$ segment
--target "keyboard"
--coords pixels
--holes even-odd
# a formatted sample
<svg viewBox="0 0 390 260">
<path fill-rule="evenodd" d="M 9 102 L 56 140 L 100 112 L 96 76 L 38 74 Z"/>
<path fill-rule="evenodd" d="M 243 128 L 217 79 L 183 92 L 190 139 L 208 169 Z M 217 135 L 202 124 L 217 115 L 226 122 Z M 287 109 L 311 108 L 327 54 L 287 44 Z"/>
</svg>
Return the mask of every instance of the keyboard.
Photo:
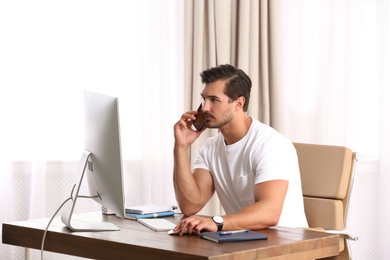
<svg viewBox="0 0 390 260">
<path fill-rule="evenodd" d="M 168 231 L 172 229 L 177 225 L 165 219 L 161 218 L 146 218 L 144 219 L 138 219 L 137 221 L 142 224 L 151 229 L 157 232 L 158 231 Z"/>
</svg>

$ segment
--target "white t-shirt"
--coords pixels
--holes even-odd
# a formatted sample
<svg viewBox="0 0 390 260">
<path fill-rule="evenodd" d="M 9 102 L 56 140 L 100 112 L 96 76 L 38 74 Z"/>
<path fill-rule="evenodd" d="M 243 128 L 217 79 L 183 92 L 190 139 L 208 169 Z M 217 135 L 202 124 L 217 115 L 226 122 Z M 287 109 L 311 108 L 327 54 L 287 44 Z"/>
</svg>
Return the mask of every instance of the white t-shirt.
<svg viewBox="0 0 390 260">
<path fill-rule="evenodd" d="M 239 141 L 230 145 L 226 145 L 222 134 L 207 139 L 204 145 L 199 150 L 193 168 L 200 168 L 208 170 L 213 176 L 215 188 L 222 206 L 227 214 L 236 213 L 245 207 L 254 203 L 254 185 L 267 181 L 281 179 L 289 181 L 289 185 L 284 204 L 282 213 L 278 225 L 292 227 L 308 227 L 304 211 L 301 183 L 298 161 L 295 149 L 292 142 L 272 128 L 252 118 L 252 122 L 248 133 Z"/>
</svg>

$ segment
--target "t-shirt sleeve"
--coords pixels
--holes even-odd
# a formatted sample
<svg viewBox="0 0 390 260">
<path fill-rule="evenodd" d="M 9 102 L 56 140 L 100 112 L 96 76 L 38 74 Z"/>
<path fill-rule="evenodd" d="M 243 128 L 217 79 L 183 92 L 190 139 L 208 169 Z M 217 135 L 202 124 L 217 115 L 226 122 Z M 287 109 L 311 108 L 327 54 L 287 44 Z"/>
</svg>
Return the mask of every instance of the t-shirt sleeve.
<svg viewBox="0 0 390 260">
<path fill-rule="evenodd" d="M 193 165 L 193 169 L 204 169 L 209 170 L 209 168 L 207 164 L 205 153 L 205 151 L 204 147 L 203 147 L 199 149 Z"/>
<path fill-rule="evenodd" d="M 192 168 L 195 169 L 201 169 L 210 170 L 210 154 L 213 153 L 213 149 L 215 149 L 213 142 L 213 138 L 210 138 L 206 140 L 202 147 L 199 148 Z"/>
<path fill-rule="evenodd" d="M 262 149 L 258 149 L 254 154 L 253 158 L 253 162 L 255 174 L 255 184 L 256 184 L 272 180 L 285 180 L 290 181 L 293 172 L 297 171 L 297 157 L 295 149 L 292 143 L 287 139 L 282 138 L 275 140 L 269 140 L 270 144 L 262 147 L 267 147 Z"/>
</svg>

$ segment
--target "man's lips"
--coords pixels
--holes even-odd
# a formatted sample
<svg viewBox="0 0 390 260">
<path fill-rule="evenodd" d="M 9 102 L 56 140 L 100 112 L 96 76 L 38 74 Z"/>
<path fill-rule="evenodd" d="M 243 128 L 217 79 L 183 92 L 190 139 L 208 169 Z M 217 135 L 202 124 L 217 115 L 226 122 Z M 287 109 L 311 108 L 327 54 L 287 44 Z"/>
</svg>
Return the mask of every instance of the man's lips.
<svg viewBox="0 0 390 260">
<path fill-rule="evenodd" d="M 207 120 L 214 118 L 211 114 L 205 113 L 204 114 L 204 118 Z"/>
</svg>

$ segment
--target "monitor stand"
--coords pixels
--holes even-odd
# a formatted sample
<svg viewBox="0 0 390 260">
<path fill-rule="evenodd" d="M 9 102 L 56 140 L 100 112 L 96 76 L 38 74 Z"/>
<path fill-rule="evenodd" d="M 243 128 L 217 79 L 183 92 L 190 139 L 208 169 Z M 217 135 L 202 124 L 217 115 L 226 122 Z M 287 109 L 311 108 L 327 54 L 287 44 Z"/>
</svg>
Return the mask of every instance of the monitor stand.
<svg viewBox="0 0 390 260">
<path fill-rule="evenodd" d="M 77 187 L 76 193 L 73 197 L 73 189 L 71 196 L 64 206 L 64 210 L 62 211 L 61 220 L 67 227 L 73 231 L 116 231 L 121 229 L 114 224 L 107 222 L 99 222 L 88 219 L 81 219 L 74 216 L 73 212 L 78 198 L 82 197 L 85 198 L 85 196 L 80 196 L 79 193 L 82 182 L 89 157 L 93 154 L 86 150 L 83 154 L 78 166 L 78 171 L 81 176 L 79 183 Z"/>
</svg>

